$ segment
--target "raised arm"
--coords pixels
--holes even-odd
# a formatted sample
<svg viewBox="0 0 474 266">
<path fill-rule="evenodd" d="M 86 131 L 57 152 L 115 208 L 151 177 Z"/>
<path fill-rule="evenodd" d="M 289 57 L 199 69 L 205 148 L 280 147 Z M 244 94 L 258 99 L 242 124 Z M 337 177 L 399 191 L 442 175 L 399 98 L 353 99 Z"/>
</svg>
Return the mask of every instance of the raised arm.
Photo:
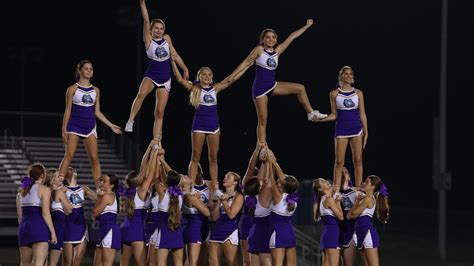
<svg viewBox="0 0 474 266">
<path fill-rule="evenodd" d="M 272 200 L 274 204 L 276 204 L 280 202 L 283 195 L 276 183 L 275 179 L 272 173 L 269 178 L 270 187 L 272 194 Z M 276 162 L 276 159 L 272 152 L 269 150 L 267 154 L 269 162 L 270 162 L 275 169 L 276 174 L 281 176 L 281 179 L 279 176 L 280 183 L 283 184 L 281 180 L 284 182 L 285 178 L 286 178 L 281 169 Z"/>
<path fill-rule="evenodd" d="M 331 113 L 326 117 L 322 119 L 315 121 L 318 122 L 328 122 L 333 121 L 337 119 L 337 114 L 336 101 L 336 97 L 338 93 L 337 90 L 332 90 L 329 94 L 330 103 L 331 107 Z"/>
<path fill-rule="evenodd" d="M 189 71 L 183 60 L 178 53 L 172 43 L 170 36 L 168 34 L 164 34 L 164 39 L 168 42 L 170 50 L 170 55 L 172 59 L 172 61 L 175 61 L 179 67 L 183 70 L 183 78 L 186 80 L 190 79 L 189 78 Z"/>
<path fill-rule="evenodd" d="M 276 53 L 277 53 L 280 55 L 284 52 L 293 41 L 304 33 L 307 29 L 313 25 L 313 21 L 312 19 L 308 19 L 306 23 L 306 25 L 295 31 L 290 34 L 283 43 L 279 44 L 275 49 Z"/>
<path fill-rule="evenodd" d="M 366 113 L 365 109 L 365 105 L 364 96 L 361 90 L 357 90 L 357 93 L 359 97 L 359 106 L 360 118 L 362 123 L 364 135 L 363 138 L 363 147 L 364 149 L 366 145 L 368 140 L 368 125 Z"/>
<path fill-rule="evenodd" d="M 236 68 L 226 79 L 231 79 L 233 83 L 234 82 L 240 78 L 248 69 L 248 68 L 254 64 L 256 59 L 263 49 L 263 47 L 259 45 L 254 48 L 250 53 Z"/>
<path fill-rule="evenodd" d="M 62 138 L 65 144 L 67 143 L 67 125 L 70 118 L 73 96 L 75 92 L 77 89 L 77 85 L 73 85 L 69 87 L 68 88 L 66 93 L 65 102 L 65 109 L 63 117 L 62 132 Z"/>
<path fill-rule="evenodd" d="M 101 111 L 100 108 L 100 90 L 96 87 L 94 87 L 94 88 L 96 92 L 95 114 L 96 118 L 98 119 L 110 128 L 116 134 L 122 134 L 122 131 L 120 127 L 110 122 Z"/>
<path fill-rule="evenodd" d="M 264 207 L 269 208 L 272 198 L 271 185 L 270 187 L 269 180 L 270 178 L 274 178 L 273 173 L 273 168 L 271 163 L 267 162 L 266 162 L 262 164 L 262 165 L 258 175 L 259 181 L 260 179 L 260 172 L 262 172 L 262 179 L 263 179 L 261 187 L 259 194 L 259 198 L 260 204 Z"/>
<path fill-rule="evenodd" d="M 143 20 L 143 40 L 145 44 L 146 49 L 148 49 L 152 39 L 151 32 L 150 33 L 151 27 L 150 23 L 149 14 L 146 5 L 145 0 L 139 0 L 140 7 L 141 13 Z"/>
<path fill-rule="evenodd" d="M 144 200 L 145 199 L 151 184 L 155 176 L 156 176 L 157 170 L 161 164 L 159 160 L 157 160 L 158 153 L 158 149 L 152 149 L 151 154 L 148 159 L 146 168 L 143 170 L 144 174 L 144 178 L 143 178 L 141 183 L 137 188 L 138 195 L 140 199 Z"/>
<path fill-rule="evenodd" d="M 182 85 L 187 91 L 191 91 L 193 84 L 192 82 L 183 78 L 176 64 L 175 60 L 171 60 L 171 64 L 173 72 L 178 83 Z"/>
<path fill-rule="evenodd" d="M 276 158 L 273 153 L 269 150 L 268 154 L 271 156 L 271 160 L 269 157 L 269 159 L 273 165 L 276 174 L 278 178 L 280 183 L 283 184 L 286 178 L 286 176 L 281 168 L 277 162 Z"/>
<path fill-rule="evenodd" d="M 242 184 L 245 185 L 249 178 L 255 175 L 255 168 L 258 161 L 258 155 L 260 151 L 260 145 L 256 145 L 256 146 L 251 156 L 244 176 L 242 180 Z"/>
</svg>

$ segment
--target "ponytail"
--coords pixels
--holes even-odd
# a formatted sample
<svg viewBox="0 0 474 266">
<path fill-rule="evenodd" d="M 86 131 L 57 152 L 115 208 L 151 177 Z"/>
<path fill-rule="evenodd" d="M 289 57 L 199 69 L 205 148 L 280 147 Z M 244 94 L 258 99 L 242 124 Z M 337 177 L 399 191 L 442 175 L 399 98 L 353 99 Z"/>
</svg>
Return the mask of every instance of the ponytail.
<svg viewBox="0 0 474 266">
<path fill-rule="evenodd" d="M 197 108 L 199 106 L 201 93 L 201 86 L 197 84 L 196 84 L 192 86 L 191 91 L 189 96 L 189 100 L 190 104 L 191 105 L 195 108 Z"/>
<path fill-rule="evenodd" d="M 248 214 L 251 216 L 249 217 L 254 217 L 255 215 L 255 211 L 257 203 L 257 198 L 254 196 L 246 196 L 245 199 L 245 209 L 246 207 Z"/>
<path fill-rule="evenodd" d="M 389 214 L 390 206 L 389 208 L 388 198 L 389 194 L 386 185 L 383 183 L 381 183 L 379 190 L 376 197 L 376 201 L 377 207 L 376 205 L 377 218 L 383 223 L 387 223 L 388 219 L 389 219 Z"/>
<path fill-rule="evenodd" d="M 121 212 L 120 211 L 120 206 L 121 204 L 120 197 L 123 191 L 123 184 L 119 183 L 119 181 L 118 177 L 114 174 L 113 174 L 107 173 L 109 174 L 103 174 L 109 177 L 109 182 L 112 186 L 113 184 L 112 191 L 114 192 L 117 202 L 117 213 Z"/>
<path fill-rule="evenodd" d="M 30 191 L 33 185 L 41 176 L 45 177 L 45 167 L 40 163 L 35 163 L 31 165 L 30 165 L 28 169 L 28 176 L 24 176 L 21 180 L 20 191 L 21 196 L 25 197 Z"/>
<path fill-rule="evenodd" d="M 292 211 L 294 211 L 296 207 L 296 203 L 298 200 L 299 199 L 297 191 L 287 195 L 286 201 L 287 203 L 287 210 L 291 212 Z"/>
<path fill-rule="evenodd" d="M 169 213 L 168 220 L 168 226 L 172 231 L 176 230 L 179 226 L 181 222 L 181 212 L 179 204 L 179 197 L 183 195 L 179 185 L 175 185 L 168 187 L 167 191 L 169 195 L 170 199 L 168 213 Z"/>
</svg>

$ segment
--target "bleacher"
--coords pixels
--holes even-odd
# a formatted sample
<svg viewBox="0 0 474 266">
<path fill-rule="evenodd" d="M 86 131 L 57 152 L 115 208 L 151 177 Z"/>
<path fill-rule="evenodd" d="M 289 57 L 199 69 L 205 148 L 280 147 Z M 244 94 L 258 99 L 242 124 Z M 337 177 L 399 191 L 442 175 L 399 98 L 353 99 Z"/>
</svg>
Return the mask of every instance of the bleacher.
<svg viewBox="0 0 474 266">
<path fill-rule="evenodd" d="M 36 162 L 43 163 L 46 168 L 58 168 L 64 154 L 64 145 L 61 138 L 33 137 L 11 137 L 7 140 L 0 141 L 0 210 L 0 218 L 4 224 L 13 225 L 16 221 L 16 210 L 15 201 L 21 177 L 27 174 L 27 168 L 31 163 Z M 102 173 L 110 172 L 116 174 L 122 181 L 129 170 L 126 163 L 116 152 L 112 145 L 105 140 L 99 139 L 98 144 Z M 82 185 L 86 185 L 95 190 L 95 186 L 91 174 L 91 167 L 84 144 L 81 141 L 78 146 L 74 157 L 71 164 L 78 172 L 78 184 Z M 86 219 L 90 224 L 90 212 L 93 206 L 94 202 L 86 199 L 85 206 Z M 0 234 L 9 234 L 9 232 L 16 234 L 16 230 L 7 230 L 7 233 L 1 231 Z"/>
</svg>

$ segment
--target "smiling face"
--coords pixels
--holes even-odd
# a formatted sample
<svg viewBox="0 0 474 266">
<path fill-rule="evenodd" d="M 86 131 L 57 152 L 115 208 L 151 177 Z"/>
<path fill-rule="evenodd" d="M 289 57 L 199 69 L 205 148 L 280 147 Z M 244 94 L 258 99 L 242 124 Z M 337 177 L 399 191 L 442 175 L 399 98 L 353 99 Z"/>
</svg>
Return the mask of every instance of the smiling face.
<svg viewBox="0 0 474 266">
<path fill-rule="evenodd" d="M 341 68 L 338 79 L 340 83 L 348 85 L 352 85 L 355 82 L 354 77 L 354 73 L 351 67 L 347 66 L 345 66 Z"/>
<path fill-rule="evenodd" d="M 261 41 L 266 48 L 272 48 L 276 45 L 277 41 L 277 35 L 274 30 L 269 29 L 267 30 L 265 30 L 262 36 Z"/>
<path fill-rule="evenodd" d="M 150 31 L 153 39 L 157 39 L 162 38 L 165 32 L 165 26 L 163 21 L 159 20 L 156 20 L 152 22 Z"/>
<path fill-rule="evenodd" d="M 208 67 L 202 67 L 198 72 L 197 77 L 202 87 L 203 86 L 207 86 L 205 87 L 212 85 L 213 81 L 213 75 L 212 70 Z"/>
</svg>

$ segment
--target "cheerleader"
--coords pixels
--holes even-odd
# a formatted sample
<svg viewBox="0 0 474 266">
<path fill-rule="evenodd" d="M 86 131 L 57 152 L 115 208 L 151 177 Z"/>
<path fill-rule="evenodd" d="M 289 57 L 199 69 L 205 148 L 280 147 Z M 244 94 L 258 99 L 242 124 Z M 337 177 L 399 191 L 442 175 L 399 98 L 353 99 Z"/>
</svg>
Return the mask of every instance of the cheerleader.
<svg viewBox="0 0 474 266">
<path fill-rule="evenodd" d="M 299 183 L 295 176 L 285 175 L 276 161 L 276 159 L 272 152 L 268 148 L 267 153 L 268 159 L 272 164 L 271 170 L 274 167 L 277 179 L 269 177 L 272 195 L 272 201 L 270 205 L 270 224 L 272 229 L 272 233 L 269 244 L 273 265 L 282 266 L 286 260 L 287 265 L 297 265 L 296 250 L 296 237 L 291 224 L 291 218 L 297 207 L 298 194 L 297 194 Z"/>
<path fill-rule="evenodd" d="M 186 246 L 186 257 L 187 261 L 186 265 L 194 266 L 198 265 L 198 261 L 199 259 L 201 246 L 206 240 L 207 233 L 203 232 L 205 227 L 208 226 L 208 218 L 210 215 L 210 211 L 208 207 L 208 197 L 202 189 L 202 187 L 207 186 L 203 181 L 203 185 L 199 186 L 195 185 L 191 188 L 192 184 L 190 178 L 184 175 L 181 179 L 181 186 L 183 190 L 184 200 L 182 207 L 183 238 Z M 200 176 L 199 171 L 198 172 L 198 176 Z"/>
<path fill-rule="evenodd" d="M 147 95 L 156 90 L 155 94 L 156 96 L 153 132 L 153 138 L 159 145 L 161 141 L 163 120 L 165 108 L 167 104 L 168 99 L 171 88 L 171 79 L 170 58 L 173 58 L 184 72 L 184 78 L 188 79 L 189 72 L 185 64 L 174 47 L 170 36 L 165 33 L 165 24 L 163 20 L 157 18 L 150 21 L 149 15 L 145 0 L 139 0 L 141 13 L 143 20 L 143 39 L 145 50 L 149 64 L 141 82 L 138 92 L 133 102 L 130 112 L 129 118 L 125 128 L 125 132 L 132 132 L 133 128 L 134 120 L 141 107 L 144 100 Z"/>
<path fill-rule="evenodd" d="M 388 194 L 386 186 L 382 182 L 381 178 L 375 175 L 369 175 L 361 185 L 361 190 L 366 194 L 360 193 L 355 202 L 353 207 L 349 211 L 347 215 L 347 219 L 355 219 L 355 229 L 357 237 L 357 244 L 358 248 L 361 252 L 365 264 L 369 266 L 378 266 L 379 264 L 378 249 L 380 245 L 380 241 L 379 236 L 372 222 L 373 215 L 376 211 L 378 219 L 385 224 L 389 217 L 389 213 Z"/>
<path fill-rule="evenodd" d="M 253 202 L 253 198 L 248 199 L 249 195 L 244 192 L 244 206 L 242 209 L 242 214 L 239 223 L 239 234 L 240 248 L 244 266 L 251 265 L 251 256 L 248 250 L 249 245 L 248 240 L 250 229 L 252 225 L 252 218 L 249 212 L 249 208 L 248 202 Z M 242 178 L 243 190 L 245 191 L 245 185 L 247 181 L 253 177 L 258 170 L 256 167 L 258 160 L 258 155 L 261 148 L 260 145 L 257 145 L 251 157 L 243 179 Z M 249 197 L 254 197 L 256 194 L 251 196 Z M 254 207 L 253 205 L 250 207 Z"/>
<path fill-rule="evenodd" d="M 64 233 L 63 264 L 68 266 L 75 265 L 81 265 L 87 247 L 88 237 L 88 232 L 86 222 L 84 215 L 83 203 L 84 203 L 86 197 L 91 200 L 96 200 L 97 194 L 86 186 L 80 186 L 77 182 L 77 171 L 70 166 L 63 182 L 66 184 L 66 196 L 72 205 L 73 207 L 72 213 L 66 216 Z"/>
<path fill-rule="evenodd" d="M 59 175 L 65 176 L 72 159 L 74 155 L 80 138 L 84 138 L 84 144 L 90 160 L 92 169 L 92 176 L 96 185 L 101 174 L 101 170 L 98 155 L 98 150 L 96 124 L 96 119 L 98 119 L 110 128 L 115 134 L 122 134 L 121 128 L 110 122 L 100 110 L 100 93 L 99 88 L 91 84 L 91 80 L 93 76 L 93 67 L 91 62 L 87 60 L 83 60 L 77 64 L 75 73 L 77 82 L 68 87 L 66 94 L 65 110 L 63 119 L 62 134 L 63 141 L 66 145 L 66 150 L 59 169 Z"/>
<path fill-rule="evenodd" d="M 146 265 L 145 233 L 144 224 L 146 212 L 146 202 L 148 195 L 148 191 L 153 179 L 157 165 L 158 149 L 152 149 L 154 145 L 150 144 L 143 157 L 139 173 L 133 170 L 127 174 L 125 181 L 127 185 L 127 189 L 123 191 L 121 196 L 125 198 L 125 210 L 127 214 L 120 228 L 122 245 L 121 266 L 128 266 L 132 255 L 134 256 L 137 265 L 142 266 Z"/>
<path fill-rule="evenodd" d="M 58 175 L 58 171 L 53 168 L 46 170 L 46 178 L 44 184 L 51 189 L 51 213 L 53 225 L 54 226 L 57 238 L 57 244 L 51 244 L 49 248 L 48 261 L 48 265 L 51 266 L 57 265 L 61 255 L 64 245 L 63 241 L 63 237 L 65 226 L 65 222 L 66 216 L 72 212 L 73 207 L 69 200 L 68 200 L 66 196 L 65 189 L 63 186 L 63 178 Z"/>
<path fill-rule="evenodd" d="M 204 142 L 207 141 L 208 146 L 209 168 L 210 176 L 214 187 L 217 183 L 218 173 L 218 154 L 220 138 L 220 130 L 217 105 L 217 95 L 232 84 L 235 79 L 230 76 L 220 82 L 214 83 L 212 70 L 208 67 L 201 67 L 198 71 L 196 77 L 196 83 L 187 80 L 182 77 L 174 61 L 172 61 L 172 66 L 174 74 L 177 80 L 184 88 L 190 92 L 190 103 L 195 109 L 191 134 L 192 140 L 192 154 L 190 163 L 188 169 L 188 175 L 194 183 L 197 171 L 197 164 L 199 163 Z"/>
<path fill-rule="evenodd" d="M 327 180 L 320 178 L 313 180 L 313 191 L 317 196 L 316 204 L 318 205 L 317 211 L 314 218 L 317 220 L 321 218 L 323 225 L 320 237 L 320 248 L 324 253 L 323 264 L 326 266 L 339 266 L 340 248 L 340 232 L 339 221 L 343 221 L 343 213 L 340 205 L 342 197 L 338 196 L 335 200 L 333 197 L 333 192 L 331 184 Z"/>
<path fill-rule="evenodd" d="M 225 194 L 218 190 L 216 192 L 217 201 L 211 205 L 211 218 L 216 222 L 210 232 L 209 247 L 209 262 L 210 266 L 219 265 L 220 250 L 222 250 L 228 265 L 238 265 L 238 247 L 239 243 L 238 230 L 238 214 L 239 214 L 244 202 L 244 198 L 242 194 L 237 191 L 240 184 L 240 176 L 234 172 L 228 172 L 223 179 L 223 186 L 225 189 Z"/>
<path fill-rule="evenodd" d="M 309 28 L 313 25 L 313 19 L 308 19 L 305 25 L 292 33 L 280 44 L 277 43 L 277 33 L 272 29 L 264 29 L 260 35 L 260 42 L 234 71 L 231 75 L 241 75 L 249 69 L 252 65 L 256 65 L 256 73 L 252 88 L 252 98 L 254 102 L 258 120 L 257 133 L 257 138 L 259 143 L 266 143 L 266 131 L 268 112 L 268 102 L 270 96 L 282 96 L 296 94 L 299 102 L 306 112 L 309 121 L 314 121 L 326 117 L 326 114 L 322 114 L 317 110 L 313 110 L 308 98 L 305 88 L 302 84 L 276 81 L 276 70 L 278 66 L 278 61 L 279 57 L 289 46 L 294 40 L 300 36 Z"/>
<path fill-rule="evenodd" d="M 98 196 L 94 207 L 91 214 L 93 218 L 99 221 L 99 231 L 100 237 L 95 249 L 94 262 L 103 266 L 113 265 L 116 251 L 121 249 L 121 239 L 119 226 L 117 224 L 117 213 L 119 213 L 119 206 L 118 201 L 119 197 L 117 191 L 119 184 L 119 178 L 113 174 L 105 174 L 100 178 L 99 187 L 101 192 Z"/>
<path fill-rule="evenodd" d="M 270 205 L 272 200 L 272 196 L 270 187 L 269 178 L 273 178 L 273 173 L 270 174 L 270 163 L 266 161 L 266 158 L 261 158 L 264 159 L 256 177 L 255 176 L 248 178 L 244 177 L 244 182 L 245 206 L 248 208 L 251 219 L 251 225 L 248 238 L 248 251 L 250 254 L 250 265 L 259 265 L 268 266 L 272 265 L 272 261 L 270 253 L 269 242 L 273 232 L 270 225 Z M 255 168 L 255 163 L 257 159 L 260 149 L 258 146 L 252 155 L 247 171 Z"/>
<path fill-rule="evenodd" d="M 19 227 L 18 228 L 18 237 L 21 260 L 21 265 L 28 265 L 43 266 L 46 260 L 48 253 L 48 241 L 53 245 L 57 243 L 57 239 L 50 212 L 50 202 L 51 190 L 42 184 L 45 177 L 45 168 L 41 163 L 36 163 L 29 166 L 28 171 L 28 176 L 22 177 L 20 190 L 16 198 L 16 204 Z"/>
<path fill-rule="evenodd" d="M 362 154 L 368 140 L 368 125 L 364 101 L 364 96 L 361 90 L 353 88 L 354 80 L 354 74 L 353 69 L 349 66 L 344 66 L 339 71 L 337 88 L 330 92 L 331 114 L 320 121 L 332 121 L 336 120 L 334 141 L 335 145 L 334 182 L 335 191 L 339 191 L 341 183 L 342 169 L 344 167 L 346 150 L 349 143 L 352 150 L 352 158 L 355 171 L 355 184 L 357 188 L 361 184 L 363 175 L 363 161 Z"/>
<path fill-rule="evenodd" d="M 174 265 L 183 265 L 183 247 L 184 249 L 183 233 L 181 223 L 181 211 L 183 199 L 181 190 L 179 186 L 181 180 L 181 175 L 173 170 L 169 170 L 166 176 L 166 185 L 160 184 L 166 189 L 157 191 L 159 196 L 159 212 L 162 213 L 158 226 L 157 241 L 156 239 L 155 249 L 157 249 L 156 258 L 157 265 L 162 266 L 167 265 L 167 258 L 170 249 L 172 253 Z M 163 169 L 160 174 L 164 174 L 164 167 L 159 167 Z"/>
<path fill-rule="evenodd" d="M 352 185 L 351 176 L 346 167 L 343 167 L 342 172 L 342 187 L 340 191 L 340 194 L 342 197 L 341 203 L 344 216 L 344 219 L 341 224 L 341 240 L 340 242 L 342 250 L 342 254 L 343 264 L 346 266 L 353 266 L 355 261 L 355 257 L 357 248 L 357 237 L 355 231 L 355 220 L 351 219 L 347 219 L 347 214 L 354 204 L 358 193 Z"/>
</svg>

